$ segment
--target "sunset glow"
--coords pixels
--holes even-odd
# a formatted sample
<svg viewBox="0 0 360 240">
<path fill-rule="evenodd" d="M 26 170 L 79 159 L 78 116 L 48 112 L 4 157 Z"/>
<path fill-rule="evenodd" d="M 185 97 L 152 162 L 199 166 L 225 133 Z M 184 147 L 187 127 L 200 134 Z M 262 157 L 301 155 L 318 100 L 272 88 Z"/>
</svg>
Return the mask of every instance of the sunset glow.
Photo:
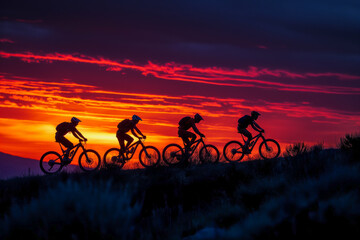
<svg viewBox="0 0 360 240">
<path fill-rule="evenodd" d="M 329 147 L 334 147 L 343 135 L 360 130 L 360 77 L 358 55 L 350 61 L 347 56 L 337 61 L 336 54 L 339 49 L 333 50 L 333 45 L 324 45 L 328 55 L 312 50 L 312 44 L 298 43 L 296 37 L 279 39 L 258 40 L 252 39 L 244 40 L 242 35 L 237 37 L 236 44 L 225 32 L 218 44 L 202 38 L 211 31 L 207 28 L 198 36 L 189 33 L 184 40 L 175 33 L 164 38 L 164 44 L 159 46 L 156 39 L 163 39 L 154 22 L 148 25 L 154 31 L 148 33 L 134 21 L 134 26 L 110 26 L 110 20 L 106 20 L 90 31 L 83 19 L 68 29 L 54 19 L 48 19 L 44 16 L 36 16 L 28 19 L 24 16 L 9 16 L 5 14 L 2 21 L 3 29 L 0 38 L 0 151 L 37 160 L 46 151 L 59 149 L 54 137 L 56 125 L 75 116 L 82 120 L 78 128 L 88 140 L 88 147 L 97 150 L 102 156 L 107 149 L 118 146 L 116 134 L 118 122 L 135 114 L 139 115 L 144 120 L 137 125 L 147 137 L 146 143 L 157 147 L 160 151 L 169 143 L 182 143 L 177 135 L 178 121 L 183 117 L 199 113 L 206 119 L 197 126 L 206 136 L 206 142 L 216 145 L 221 152 L 225 143 L 231 140 L 241 139 L 236 129 L 238 118 L 255 110 L 261 113 L 258 124 L 265 129 L 265 136 L 279 141 L 283 150 L 287 144 L 304 141 L 309 144 L 322 143 Z M 185 30 L 177 25 L 180 30 L 192 32 L 190 24 Z M 97 31 L 104 39 L 98 39 L 93 31 Z M 359 53 L 358 42 L 352 53 Z M 322 47 L 320 39 L 316 46 Z M 76 138 L 69 137 L 74 143 Z M 343 43 L 345 53 L 347 45 Z M 163 29 L 170 29 L 164 24 Z M 314 57 L 309 55 L 314 51 Z"/>
</svg>

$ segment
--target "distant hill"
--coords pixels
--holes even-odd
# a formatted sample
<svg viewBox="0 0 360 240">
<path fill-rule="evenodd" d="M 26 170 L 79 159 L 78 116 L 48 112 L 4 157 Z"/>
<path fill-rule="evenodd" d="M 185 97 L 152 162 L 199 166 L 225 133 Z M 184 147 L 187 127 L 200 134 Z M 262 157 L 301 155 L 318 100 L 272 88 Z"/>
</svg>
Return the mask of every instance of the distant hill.
<svg viewBox="0 0 360 240">
<path fill-rule="evenodd" d="M 25 158 L 4 153 L 0 152 L 0 179 L 6 179 L 16 177 L 22 177 L 32 175 L 43 175 L 42 171 L 40 170 L 39 161 L 37 160 Z M 69 166 L 65 169 L 68 171 L 74 171 L 79 168 L 76 166 Z"/>
</svg>

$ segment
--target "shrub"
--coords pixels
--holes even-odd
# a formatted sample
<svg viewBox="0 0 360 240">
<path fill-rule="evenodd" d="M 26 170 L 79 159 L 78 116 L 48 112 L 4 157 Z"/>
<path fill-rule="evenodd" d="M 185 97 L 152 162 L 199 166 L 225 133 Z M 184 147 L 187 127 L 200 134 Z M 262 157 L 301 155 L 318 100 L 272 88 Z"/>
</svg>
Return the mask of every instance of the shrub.
<svg viewBox="0 0 360 240">
<path fill-rule="evenodd" d="M 228 230 L 223 239 L 302 239 L 311 238 L 315 236 L 325 238 L 344 234 L 352 237 L 346 239 L 358 239 L 360 231 L 358 229 L 360 222 L 360 200 L 359 193 L 356 186 L 360 184 L 359 170 L 358 166 L 337 166 L 331 171 L 323 175 L 318 179 L 309 179 L 289 187 L 288 191 L 277 197 L 276 196 L 263 203 L 257 211 L 251 213 L 240 222 L 234 225 Z"/>
<path fill-rule="evenodd" d="M 131 195 L 128 189 L 123 189 L 123 191 L 113 191 L 111 188 L 111 181 L 95 183 L 67 181 L 59 184 L 54 188 L 40 194 L 39 198 L 33 199 L 27 204 L 22 205 L 14 204 L 11 208 L 10 213 L 4 219 L 0 220 L 1 234 L 11 239 L 23 239 L 27 238 L 34 239 L 97 239 L 105 238 L 128 239 L 134 237 L 135 221 L 138 217 L 140 212 L 140 204 L 131 204 Z"/>
<path fill-rule="evenodd" d="M 357 133 L 353 134 L 346 134 L 345 137 L 341 138 L 340 141 L 340 149 L 344 151 L 348 151 L 352 153 L 355 160 L 360 160 L 358 159 L 360 156 L 360 133 Z"/>
<path fill-rule="evenodd" d="M 318 153 L 324 149 L 324 145 L 323 143 L 319 143 L 317 144 L 316 144 L 310 147 L 310 152 L 317 153 Z"/>
<path fill-rule="evenodd" d="M 308 152 L 309 148 L 304 142 L 298 142 L 300 143 L 295 143 L 288 146 L 286 148 L 284 155 L 286 157 L 296 157 L 300 155 L 304 154 Z"/>
</svg>

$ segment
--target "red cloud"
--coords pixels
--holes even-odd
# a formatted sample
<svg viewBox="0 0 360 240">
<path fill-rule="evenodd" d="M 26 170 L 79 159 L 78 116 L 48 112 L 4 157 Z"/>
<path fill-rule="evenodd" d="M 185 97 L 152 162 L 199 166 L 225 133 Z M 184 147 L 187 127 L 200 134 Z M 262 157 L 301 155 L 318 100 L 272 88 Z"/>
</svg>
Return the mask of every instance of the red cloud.
<svg viewBox="0 0 360 240">
<path fill-rule="evenodd" d="M 14 43 L 14 41 L 10 40 L 11 39 L 1 38 L 0 41 L 2 43 Z"/>
<path fill-rule="evenodd" d="M 321 135 L 329 140 L 335 133 L 327 133 L 334 130 L 334 123 L 340 135 L 348 127 L 357 128 L 360 123 L 360 113 L 352 111 L 333 110 L 328 108 L 311 106 L 306 102 L 298 103 L 280 102 L 250 101 L 245 99 L 209 97 L 192 95 L 178 96 L 107 91 L 95 86 L 68 82 L 46 82 L 35 79 L 14 76 L 4 73 L 0 73 L 0 107 L 2 114 L 0 120 L 2 124 L 11 122 L 11 125 L 2 125 L 3 130 L 0 135 L 0 140 L 7 143 L 6 147 L 11 147 L 19 151 L 19 145 L 26 146 L 32 141 L 34 134 L 42 133 L 36 136 L 42 147 L 29 150 L 29 155 L 36 153 L 41 154 L 49 148 L 49 143 L 53 143 L 53 132 L 57 123 L 72 116 L 77 116 L 83 120 L 82 127 L 91 140 L 100 144 L 102 149 L 105 150 L 118 144 L 115 136 L 116 126 L 119 120 L 130 117 L 131 112 L 139 113 L 144 120 L 141 124 L 142 131 L 149 134 L 151 141 L 155 141 L 157 146 L 163 146 L 173 141 L 180 141 L 177 135 L 177 124 L 180 118 L 198 112 L 207 119 L 198 126 L 203 130 L 212 142 L 220 147 L 227 141 L 239 137 L 235 130 L 238 117 L 255 109 L 263 114 L 260 124 L 267 130 L 269 135 L 281 141 L 294 140 L 293 136 L 309 139 L 314 139 L 314 135 L 308 132 L 323 130 L 328 135 Z M 303 131 L 305 127 L 313 131 Z M 327 127 L 328 123 L 333 126 Z"/>
<path fill-rule="evenodd" d="M 274 89 L 282 91 L 293 91 L 332 94 L 360 94 L 360 88 L 345 87 L 339 86 L 314 85 L 294 84 L 292 80 L 290 83 L 283 83 L 287 78 L 295 79 L 304 79 L 320 77 L 331 77 L 339 79 L 358 80 L 360 76 L 351 75 L 339 73 L 307 73 L 301 74 L 283 70 L 260 69 L 252 66 L 248 70 L 219 68 L 220 67 L 199 68 L 192 65 L 187 65 L 174 63 L 156 64 L 149 61 L 147 65 L 137 65 L 129 60 L 121 62 L 105 59 L 101 57 L 97 58 L 81 55 L 62 54 L 58 53 L 42 55 L 37 55 L 30 52 L 22 53 L 14 53 L 0 52 L 0 56 L 4 58 L 15 57 L 27 62 L 35 62 L 46 61 L 44 62 L 61 61 L 94 64 L 104 67 L 109 71 L 133 70 L 141 72 L 145 76 L 149 74 L 161 79 L 199 83 L 224 86 L 243 87 L 253 87 L 270 89 Z M 277 78 L 279 81 L 267 80 L 254 79 L 259 77 L 272 78 Z"/>
<path fill-rule="evenodd" d="M 44 21 L 40 19 L 31 20 L 29 19 L 16 19 L 17 22 L 29 23 L 33 24 L 34 23 L 41 23 Z"/>
</svg>

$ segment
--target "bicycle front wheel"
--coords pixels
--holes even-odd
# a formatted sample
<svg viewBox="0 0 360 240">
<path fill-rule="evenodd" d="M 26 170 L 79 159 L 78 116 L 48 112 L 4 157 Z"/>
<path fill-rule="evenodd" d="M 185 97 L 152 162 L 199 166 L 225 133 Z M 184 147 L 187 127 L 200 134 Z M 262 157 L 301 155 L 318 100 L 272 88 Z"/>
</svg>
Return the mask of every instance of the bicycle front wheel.
<svg viewBox="0 0 360 240">
<path fill-rule="evenodd" d="M 158 149 L 152 146 L 147 146 L 141 150 L 139 154 L 139 160 L 141 164 L 145 167 L 153 167 L 157 165 L 159 163 L 160 159 L 160 153 Z"/>
<path fill-rule="evenodd" d="M 242 160 L 244 156 L 243 150 L 242 149 L 242 145 L 240 142 L 236 141 L 230 141 L 225 145 L 223 150 L 223 154 L 226 160 L 230 162 L 237 162 Z"/>
<path fill-rule="evenodd" d="M 119 168 L 121 168 L 123 167 L 125 162 L 124 162 L 123 158 L 120 154 L 120 149 L 116 148 L 112 148 L 108 150 L 107 150 L 104 155 L 103 159 L 104 165 L 108 167 L 111 166 L 115 166 Z"/>
<path fill-rule="evenodd" d="M 211 145 L 205 145 L 200 149 L 199 156 L 201 162 L 204 163 L 217 163 L 219 160 L 220 154 L 218 150 L 215 146 Z"/>
<path fill-rule="evenodd" d="M 177 144 L 168 144 L 164 149 L 162 155 L 163 155 L 163 159 L 166 164 L 170 166 L 174 166 L 179 164 L 180 163 L 184 160 L 184 153 L 182 148 Z"/>
<path fill-rule="evenodd" d="M 79 157 L 79 167 L 84 171 L 89 172 L 97 170 L 100 167 L 101 161 L 100 155 L 94 150 L 85 150 L 84 153 L 83 151 Z"/>
<path fill-rule="evenodd" d="M 57 152 L 51 151 L 44 154 L 43 154 L 40 160 L 40 167 L 42 171 L 46 174 L 54 174 L 58 172 L 63 168 L 62 161 L 62 157 Z"/>
<path fill-rule="evenodd" d="M 280 146 L 276 140 L 271 139 L 267 139 L 261 143 L 259 147 L 259 152 L 261 157 L 265 159 L 272 159 L 277 158 L 280 154 Z"/>
</svg>

